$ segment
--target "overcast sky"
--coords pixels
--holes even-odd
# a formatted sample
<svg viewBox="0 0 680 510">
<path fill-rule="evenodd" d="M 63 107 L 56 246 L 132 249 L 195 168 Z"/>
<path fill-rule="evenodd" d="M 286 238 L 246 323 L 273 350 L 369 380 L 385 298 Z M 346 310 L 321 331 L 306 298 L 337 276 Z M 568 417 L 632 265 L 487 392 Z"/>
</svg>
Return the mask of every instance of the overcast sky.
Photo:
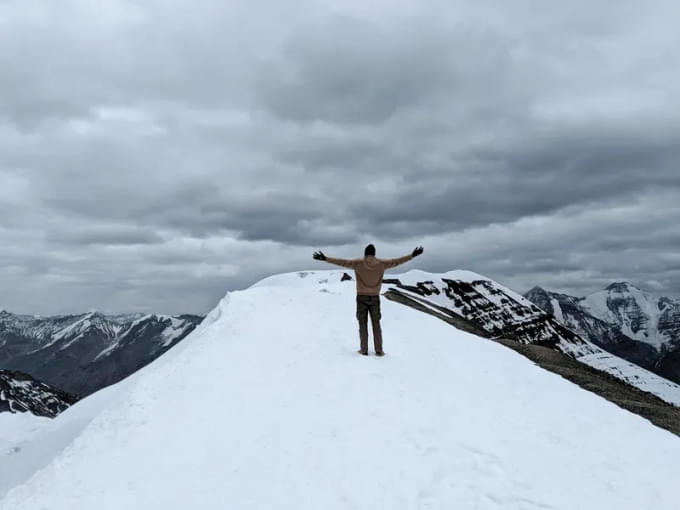
<svg viewBox="0 0 680 510">
<path fill-rule="evenodd" d="M 674 1 L 394 1 L 144 1 L 0 0 L 0 307 L 16 312 L 49 314 L 98 309 L 105 311 L 207 312 L 228 289 L 242 288 L 273 272 L 331 268 L 310 258 L 316 248 L 336 256 L 359 257 L 367 241 L 376 243 L 379 256 L 396 257 L 424 244 L 426 253 L 408 266 L 435 271 L 469 268 L 524 292 L 534 285 L 581 295 L 623 279 L 655 292 L 680 295 L 680 4 Z"/>
</svg>

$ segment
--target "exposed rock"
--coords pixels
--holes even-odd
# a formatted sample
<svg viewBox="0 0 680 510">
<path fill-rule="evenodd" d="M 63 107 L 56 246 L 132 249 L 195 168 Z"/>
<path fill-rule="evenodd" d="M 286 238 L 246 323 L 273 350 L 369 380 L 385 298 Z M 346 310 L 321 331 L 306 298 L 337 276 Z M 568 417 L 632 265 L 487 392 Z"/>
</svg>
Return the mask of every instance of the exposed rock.
<svg viewBox="0 0 680 510">
<path fill-rule="evenodd" d="M 53 418 L 77 401 L 76 397 L 37 380 L 26 374 L 16 371 L 0 370 L 0 412 L 28 412 L 40 416 Z"/>
</svg>

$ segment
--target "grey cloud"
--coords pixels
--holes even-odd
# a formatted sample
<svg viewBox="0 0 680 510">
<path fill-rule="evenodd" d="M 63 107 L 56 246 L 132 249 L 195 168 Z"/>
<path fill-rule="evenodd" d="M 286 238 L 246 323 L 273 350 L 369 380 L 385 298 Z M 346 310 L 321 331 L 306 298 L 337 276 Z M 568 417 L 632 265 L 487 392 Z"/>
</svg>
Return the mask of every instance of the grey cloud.
<svg viewBox="0 0 680 510">
<path fill-rule="evenodd" d="M 82 245 L 126 245 L 149 244 L 158 244 L 163 242 L 163 238 L 156 231 L 149 229 L 142 229 L 129 226 L 105 226 L 97 228 L 88 227 L 82 230 L 66 230 L 56 233 L 48 233 L 47 240 L 49 242 Z"/>
<path fill-rule="evenodd" d="M 420 243 L 427 246 L 419 267 L 444 271 L 456 266 L 478 271 L 524 290 L 536 284 L 582 293 L 615 279 L 630 279 L 670 293 L 680 293 L 677 251 L 677 205 L 680 194 L 680 118 L 673 108 L 680 85 L 676 4 L 656 2 L 638 17 L 639 3 L 626 1 L 542 6 L 535 3 L 454 2 L 368 3 L 360 9 L 344 3 L 278 2 L 217 4 L 200 0 L 191 5 L 156 1 L 95 7 L 81 2 L 41 3 L 33 12 L 20 2 L 3 5 L 0 39 L 0 288 L 13 290 L 0 297 L 0 305 L 26 312 L 90 308 L 204 312 L 228 288 L 242 287 L 269 273 L 317 266 L 309 258 L 314 248 L 352 257 L 368 239 L 377 243 L 381 253 L 397 255 Z"/>
<path fill-rule="evenodd" d="M 347 124 L 381 123 L 403 110 L 439 102 L 443 97 L 458 98 L 461 103 L 470 102 L 470 92 L 477 94 L 492 93 L 487 100 L 488 106 L 498 106 L 500 98 L 508 97 L 507 90 L 514 88 L 510 80 L 500 88 L 488 78 L 503 74 L 510 60 L 502 39 L 492 34 L 458 28 L 456 32 L 437 31 L 426 34 L 405 24 L 385 29 L 383 24 L 345 17 L 335 17 L 309 31 L 294 34 L 287 42 L 280 60 L 268 63 L 261 69 L 256 89 L 261 97 L 264 105 L 273 115 L 287 120 L 307 122 L 317 120 Z"/>
<path fill-rule="evenodd" d="M 615 143 L 597 142 L 598 134 L 582 125 L 577 138 L 574 132 L 568 132 L 548 141 L 531 139 L 517 140 L 516 145 L 505 151 L 493 149 L 491 158 L 476 154 L 470 165 L 453 163 L 462 168 L 429 176 L 427 171 L 410 175 L 394 194 L 367 200 L 357 210 L 359 215 L 371 217 L 379 225 L 398 236 L 405 235 L 404 229 L 416 224 L 430 234 L 442 228 L 453 229 L 514 221 L 521 217 L 553 213 L 569 206 L 591 207 L 595 204 L 619 203 L 632 200 L 639 195 L 672 188 L 680 190 L 680 174 L 674 168 L 680 160 L 680 139 L 666 135 L 651 140 L 641 129 L 637 137 L 616 138 Z M 619 130 L 612 126 L 609 133 L 598 133 L 602 136 L 611 136 Z"/>
<path fill-rule="evenodd" d="M 164 205 L 156 206 L 141 213 L 140 217 L 150 224 L 162 225 L 200 238 L 222 232 L 228 232 L 240 239 L 249 241 L 270 240 L 293 245 L 326 244 L 345 244 L 356 240 L 356 234 L 349 230 L 343 232 L 325 221 L 327 206 L 322 199 L 300 193 L 265 193 L 254 190 L 250 195 L 236 194 L 231 191 L 219 192 L 215 190 L 206 194 L 196 193 L 190 190 L 184 190 L 175 196 L 165 197 L 170 203 L 179 204 L 174 208 Z"/>
</svg>

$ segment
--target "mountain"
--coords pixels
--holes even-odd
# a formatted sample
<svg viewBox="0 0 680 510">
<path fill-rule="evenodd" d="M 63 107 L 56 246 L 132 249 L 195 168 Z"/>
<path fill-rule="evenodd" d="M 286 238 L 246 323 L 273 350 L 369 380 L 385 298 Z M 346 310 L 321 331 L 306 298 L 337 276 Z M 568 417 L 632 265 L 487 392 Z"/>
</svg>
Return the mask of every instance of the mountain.
<svg viewBox="0 0 680 510">
<path fill-rule="evenodd" d="M 120 380 L 152 361 L 188 335 L 201 322 L 202 317 L 190 315 L 175 316 L 134 314 L 109 316 L 94 311 L 79 315 L 44 317 L 17 315 L 2 311 L 0 315 L 0 367 L 26 372 L 40 380 L 82 397 Z"/>
<path fill-rule="evenodd" d="M 613 283 L 605 289 L 585 297 L 580 298 L 552 292 L 536 287 L 527 293 L 525 297 L 555 317 L 558 321 L 606 350 L 674 381 L 680 383 L 680 301 L 665 297 L 660 297 L 641 290 L 629 283 Z"/>
<path fill-rule="evenodd" d="M 510 338 L 522 343 L 529 343 L 548 346 L 569 354 L 577 355 L 595 353 L 595 349 L 573 332 L 563 326 L 536 306 L 512 291 L 488 279 L 467 271 L 453 271 L 433 279 L 431 274 L 418 271 L 410 271 L 407 278 L 389 279 L 384 280 L 389 285 L 386 296 L 394 299 L 398 296 L 405 297 L 427 306 L 432 310 L 444 314 L 460 328 L 488 338 Z"/>
<path fill-rule="evenodd" d="M 581 300 L 581 305 L 594 316 L 599 318 L 609 323 L 618 325 L 623 333 L 632 339 L 647 343 L 660 350 L 667 345 L 680 346 L 680 302 L 666 297 L 660 297 L 643 291 L 629 283 L 613 283 L 604 290 L 590 295 Z"/>
<path fill-rule="evenodd" d="M 0 413 L 8 411 L 12 413 L 23 412 L 29 412 L 37 416 L 54 417 L 75 403 L 77 399 L 73 396 L 34 379 L 29 375 L 18 372 L 6 370 L 0 370 Z"/>
<path fill-rule="evenodd" d="M 386 298 L 382 303 L 385 358 L 357 356 L 354 283 L 340 281 L 341 272 L 308 272 L 304 279 L 296 273 L 269 278 L 248 289 L 229 293 L 187 339 L 174 349 L 125 380 L 85 398 L 43 427 L 11 455 L 0 452 L 0 510 L 47 508 L 51 510 L 106 508 L 255 508 L 306 509 L 431 508 L 676 509 L 678 500 L 672 489 L 680 446 L 677 436 L 545 370 L 498 342 L 460 330 L 429 314 Z M 413 278 L 407 274 L 393 277 L 403 282 L 456 280 L 455 275 L 419 275 Z M 12 465 L 9 483 L 1 478 L 6 465 Z M 570 359 L 546 345 L 537 348 Z M 489 294 L 491 300 L 504 296 Z"/>
<path fill-rule="evenodd" d="M 581 336 L 612 353 L 647 369 L 652 370 L 658 359 L 658 352 L 656 348 L 649 344 L 632 338 L 624 334 L 618 324 L 613 324 L 595 316 L 586 308 L 578 298 L 562 294 L 552 293 L 538 287 L 535 287 L 527 293 L 525 297 L 556 318 L 562 324 L 576 332 Z"/>
</svg>

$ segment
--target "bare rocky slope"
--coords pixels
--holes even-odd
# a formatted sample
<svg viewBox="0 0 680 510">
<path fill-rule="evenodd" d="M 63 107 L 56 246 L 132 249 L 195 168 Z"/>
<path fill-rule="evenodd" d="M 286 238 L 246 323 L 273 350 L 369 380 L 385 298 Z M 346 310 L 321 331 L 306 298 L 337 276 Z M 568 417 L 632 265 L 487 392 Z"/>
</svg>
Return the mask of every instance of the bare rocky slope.
<svg viewBox="0 0 680 510">
<path fill-rule="evenodd" d="M 24 373 L 6 370 L 0 370 L 0 412 L 29 412 L 35 415 L 53 418 L 77 401 L 76 397 L 39 381 Z"/>
</svg>

